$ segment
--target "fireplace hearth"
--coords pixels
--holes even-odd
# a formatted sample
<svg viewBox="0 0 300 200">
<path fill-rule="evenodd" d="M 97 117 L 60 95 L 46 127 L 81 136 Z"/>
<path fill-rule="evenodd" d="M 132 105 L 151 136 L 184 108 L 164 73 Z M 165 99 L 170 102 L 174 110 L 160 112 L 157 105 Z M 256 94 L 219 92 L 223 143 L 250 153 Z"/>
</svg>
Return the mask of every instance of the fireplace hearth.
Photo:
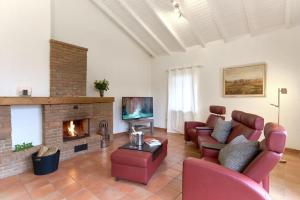
<svg viewBox="0 0 300 200">
<path fill-rule="evenodd" d="M 75 140 L 87 137 L 89 136 L 89 119 L 75 119 L 77 120 L 73 120 L 63 121 L 63 141 L 65 142 L 73 140 Z"/>
</svg>

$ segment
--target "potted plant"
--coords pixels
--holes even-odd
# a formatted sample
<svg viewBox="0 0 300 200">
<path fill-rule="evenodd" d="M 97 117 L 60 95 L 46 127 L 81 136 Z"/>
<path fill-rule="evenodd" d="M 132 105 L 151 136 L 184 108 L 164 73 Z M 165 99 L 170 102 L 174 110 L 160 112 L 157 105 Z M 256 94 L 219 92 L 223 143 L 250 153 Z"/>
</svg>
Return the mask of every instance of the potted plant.
<svg viewBox="0 0 300 200">
<path fill-rule="evenodd" d="M 32 142 L 28 143 L 23 142 L 25 143 L 21 144 L 19 144 L 15 145 L 15 150 L 13 151 L 17 152 L 25 150 L 33 147 L 33 146 Z"/>
<path fill-rule="evenodd" d="M 103 80 L 96 80 L 94 83 L 95 88 L 98 90 L 99 90 L 101 98 L 102 97 L 104 96 L 104 91 L 108 91 L 109 89 L 109 82 L 105 79 Z"/>
</svg>

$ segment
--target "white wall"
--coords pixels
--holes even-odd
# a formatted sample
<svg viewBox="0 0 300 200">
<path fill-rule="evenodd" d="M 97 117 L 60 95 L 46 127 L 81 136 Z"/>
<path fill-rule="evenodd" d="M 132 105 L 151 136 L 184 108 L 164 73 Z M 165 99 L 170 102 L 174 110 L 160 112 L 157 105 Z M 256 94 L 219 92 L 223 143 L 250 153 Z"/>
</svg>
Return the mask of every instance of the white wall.
<svg viewBox="0 0 300 200">
<path fill-rule="evenodd" d="M 55 39 L 79 45 L 88 48 L 88 63 L 87 92 L 88 96 L 98 96 L 99 94 L 94 90 L 93 85 L 94 80 L 106 78 L 110 83 L 110 90 L 105 95 L 115 97 L 114 110 L 114 133 L 127 131 L 127 124 L 121 120 L 121 96 L 151 96 L 151 58 L 116 25 L 93 4 L 88 0 L 54 0 L 54 9 L 52 13 L 54 18 L 52 32 L 52 37 Z"/>
<path fill-rule="evenodd" d="M 162 127 L 166 127 L 167 77 L 166 69 L 179 66 L 202 65 L 201 72 L 201 89 L 200 94 L 202 94 L 201 105 L 201 109 L 202 119 L 206 119 L 208 112 L 208 106 L 212 104 L 225 105 L 227 108 L 227 119 L 230 119 L 230 113 L 235 109 L 253 113 L 263 116 L 266 122 L 277 120 L 277 114 L 275 109 L 268 104 L 277 102 L 277 87 L 285 87 L 289 90 L 287 95 L 282 95 L 282 108 L 281 123 L 288 129 L 288 141 L 287 146 L 291 148 L 300 149 L 300 126 L 298 126 L 300 102 L 300 58 L 299 54 L 300 50 L 300 27 L 290 29 L 281 30 L 255 37 L 247 37 L 227 43 L 219 41 L 208 44 L 206 48 L 203 49 L 199 47 L 191 49 L 186 53 L 180 53 L 170 56 L 157 58 L 153 60 L 152 79 L 152 89 L 155 102 L 155 108 L 156 126 Z M 266 97 L 254 98 L 226 98 L 222 97 L 222 68 L 234 65 L 240 65 L 258 62 L 266 62 L 268 66 L 267 71 L 267 84 Z"/>
<path fill-rule="evenodd" d="M 49 71 L 49 44 L 51 24 L 50 21 L 50 0 L 28 0 L 24 1 L 16 0 L 0 0 L 0 62 L 0 96 L 17 96 L 19 87 L 32 88 L 32 96 L 49 96 L 49 84 L 50 80 Z M 41 113 L 41 109 L 39 106 L 35 107 L 30 106 L 26 107 L 12 107 L 12 135 L 13 149 L 15 144 L 20 144 L 24 142 L 33 142 L 34 146 L 40 144 L 42 140 L 42 134 L 41 127 L 42 123 L 41 116 L 36 113 Z"/>
<path fill-rule="evenodd" d="M 32 96 L 49 96 L 49 55 L 50 23 L 50 0 L 28 0 L 24 1 L 16 0 L 0 0 L 0 45 L 0 96 L 16 96 L 18 87 L 23 86 L 32 88 Z"/>
</svg>

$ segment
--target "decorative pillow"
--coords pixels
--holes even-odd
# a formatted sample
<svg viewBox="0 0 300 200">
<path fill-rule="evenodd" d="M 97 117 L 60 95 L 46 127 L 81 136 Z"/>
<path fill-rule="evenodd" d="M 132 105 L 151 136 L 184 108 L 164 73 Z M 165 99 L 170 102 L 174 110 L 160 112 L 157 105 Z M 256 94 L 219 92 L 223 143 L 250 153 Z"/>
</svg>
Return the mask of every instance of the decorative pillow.
<svg viewBox="0 0 300 200">
<path fill-rule="evenodd" d="M 246 167 L 255 157 L 259 152 L 260 151 L 259 144 L 258 142 L 254 141 L 246 141 L 246 143 L 244 139 L 240 139 L 244 136 L 238 136 L 229 144 L 227 145 L 220 151 L 218 159 L 221 164 L 222 165 L 227 168 L 240 172 L 242 172 Z"/>
<path fill-rule="evenodd" d="M 211 135 L 214 138 L 219 142 L 221 143 L 225 143 L 230 132 L 232 127 L 231 121 L 224 121 L 223 119 L 219 118 L 216 123 L 215 127 Z"/>
<path fill-rule="evenodd" d="M 236 144 L 249 142 L 249 141 L 243 134 L 241 135 L 240 135 L 234 138 L 229 144 Z"/>
</svg>

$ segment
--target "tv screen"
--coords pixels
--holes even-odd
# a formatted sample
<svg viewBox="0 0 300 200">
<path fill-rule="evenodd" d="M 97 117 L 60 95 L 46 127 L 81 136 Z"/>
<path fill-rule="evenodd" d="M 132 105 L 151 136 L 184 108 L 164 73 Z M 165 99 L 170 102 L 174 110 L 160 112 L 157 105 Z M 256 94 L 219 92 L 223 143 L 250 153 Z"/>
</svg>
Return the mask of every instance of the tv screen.
<svg viewBox="0 0 300 200">
<path fill-rule="evenodd" d="M 148 118 L 153 117 L 153 98 L 151 97 L 123 97 L 122 100 L 122 119 L 124 120 L 137 119 L 144 118 Z"/>
</svg>

